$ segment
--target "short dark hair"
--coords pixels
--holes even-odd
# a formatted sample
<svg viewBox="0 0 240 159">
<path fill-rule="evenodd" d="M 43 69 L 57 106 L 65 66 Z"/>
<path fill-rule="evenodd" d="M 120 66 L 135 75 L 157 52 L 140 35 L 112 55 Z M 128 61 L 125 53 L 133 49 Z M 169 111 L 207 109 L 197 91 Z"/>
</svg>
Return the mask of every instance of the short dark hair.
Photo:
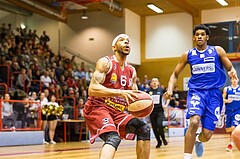
<svg viewBox="0 0 240 159">
<path fill-rule="evenodd" d="M 209 33 L 211 33 L 209 28 L 203 24 L 198 24 L 200 25 L 196 25 L 193 29 L 193 35 L 195 35 L 196 31 L 199 30 L 205 30 L 206 34 L 209 35 L 211 34 Z"/>
</svg>

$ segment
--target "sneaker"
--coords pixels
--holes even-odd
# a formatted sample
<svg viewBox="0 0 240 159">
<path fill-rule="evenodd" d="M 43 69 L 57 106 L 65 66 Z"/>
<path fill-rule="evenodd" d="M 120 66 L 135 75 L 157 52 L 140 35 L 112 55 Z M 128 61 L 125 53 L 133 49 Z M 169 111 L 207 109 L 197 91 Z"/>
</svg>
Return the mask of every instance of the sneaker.
<svg viewBox="0 0 240 159">
<path fill-rule="evenodd" d="M 156 148 L 160 148 L 161 146 L 161 144 L 159 142 L 156 146 Z"/>
<path fill-rule="evenodd" d="M 168 143 L 166 139 L 164 140 L 163 141 L 163 142 L 165 146 L 169 144 Z"/>
<path fill-rule="evenodd" d="M 203 146 L 202 142 L 200 142 L 196 141 L 195 144 L 195 150 L 197 157 L 202 157 L 204 149 Z"/>
<path fill-rule="evenodd" d="M 53 141 L 48 142 L 51 144 L 57 144 L 55 143 L 57 142 Z"/>
<path fill-rule="evenodd" d="M 231 152 L 233 148 L 232 144 L 228 144 L 227 149 L 226 147 L 226 151 Z"/>
<path fill-rule="evenodd" d="M 43 139 L 43 144 L 50 144 L 48 142 Z"/>
<path fill-rule="evenodd" d="M 158 140 L 158 145 L 157 143 L 156 148 L 160 148 L 162 144 L 162 143 L 161 139 L 159 142 Z"/>
</svg>

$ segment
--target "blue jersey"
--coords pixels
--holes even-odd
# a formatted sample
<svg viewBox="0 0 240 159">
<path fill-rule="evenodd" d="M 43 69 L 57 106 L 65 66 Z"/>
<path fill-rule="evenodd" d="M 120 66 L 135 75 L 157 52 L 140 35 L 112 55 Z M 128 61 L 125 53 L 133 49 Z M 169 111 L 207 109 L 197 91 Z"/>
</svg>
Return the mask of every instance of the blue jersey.
<svg viewBox="0 0 240 159">
<path fill-rule="evenodd" d="M 231 103 L 227 103 L 225 104 L 226 106 L 226 112 L 234 111 L 235 110 L 240 109 L 240 87 L 239 85 L 235 88 L 231 87 L 233 86 L 228 86 L 226 91 L 227 97 L 226 95 L 226 99 L 230 99 L 230 97 L 233 101 Z"/>
<path fill-rule="evenodd" d="M 188 87 L 194 89 L 210 89 L 219 88 L 223 86 L 225 82 L 226 78 L 223 65 L 219 58 L 219 56 L 215 46 L 208 46 L 206 50 L 202 51 L 199 51 L 195 48 L 192 49 L 188 51 L 188 63 L 190 64 L 191 76 L 191 77 L 188 83 Z"/>
</svg>

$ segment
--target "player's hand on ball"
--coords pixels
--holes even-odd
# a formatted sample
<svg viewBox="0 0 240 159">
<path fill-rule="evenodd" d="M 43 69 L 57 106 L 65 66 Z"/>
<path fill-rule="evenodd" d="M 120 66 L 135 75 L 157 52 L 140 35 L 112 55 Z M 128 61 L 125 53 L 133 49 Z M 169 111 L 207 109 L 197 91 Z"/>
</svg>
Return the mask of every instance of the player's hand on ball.
<svg viewBox="0 0 240 159">
<path fill-rule="evenodd" d="M 172 92 L 168 91 L 164 93 L 163 96 L 165 99 L 170 99 L 172 95 Z"/>
<path fill-rule="evenodd" d="M 128 104 L 135 101 L 134 97 L 135 98 L 139 98 L 138 97 L 136 93 L 139 91 L 137 90 L 118 90 L 120 91 L 120 95 L 123 99 L 124 98 L 128 105 L 130 105 Z"/>
</svg>

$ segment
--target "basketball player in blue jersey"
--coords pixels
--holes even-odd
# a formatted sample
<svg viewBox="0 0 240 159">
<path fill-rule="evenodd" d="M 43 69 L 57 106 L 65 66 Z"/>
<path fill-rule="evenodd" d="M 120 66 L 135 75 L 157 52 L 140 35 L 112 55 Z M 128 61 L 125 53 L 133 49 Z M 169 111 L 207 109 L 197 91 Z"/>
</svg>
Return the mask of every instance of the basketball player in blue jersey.
<svg viewBox="0 0 240 159">
<path fill-rule="evenodd" d="M 170 99 L 171 96 L 179 75 L 180 73 L 185 67 L 188 63 L 190 65 L 191 75 L 188 85 L 189 89 L 187 99 L 187 111 L 186 118 L 190 120 L 190 124 L 185 136 L 184 153 L 184 159 L 192 159 L 192 152 L 195 143 L 195 150 L 198 157 L 201 157 L 203 154 L 203 146 L 202 142 L 206 142 L 209 141 L 213 133 L 221 111 L 223 104 L 223 100 L 222 95 L 219 89 L 221 87 L 224 85 L 226 78 L 224 68 L 228 71 L 229 76 L 233 79 L 238 79 L 236 71 L 227 56 L 225 51 L 222 47 L 218 46 L 210 46 L 206 43 L 209 39 L 210 32 L 209 28 L 201 24 L 194 27 L 193 32 L 193 41 L 196 43 L 196 47 L 189 50 L 182 54 L 180 60 L 170 78 L 168 85 L 168 89 L 163 96 L 167 99 Z M 202 124 L 202 131 L 200 134 L 196 134 L 199 126 L 200 120 Z"/>
<path fill-rule="evenodd" d="M 223 97 L 226 108 L 225 115 L 226 113 L 226 132 L 230 133 L 230 142 L 227 147 L 226 150 L 227 151 L 232 151 L 233 145 L 232 139 L 231 136 L 233 131 L 240 123 L 240 87 L 238 84 L 239 80 L 231 78 L 231 86 L 228 86 L 224 88 L 223 93 Z"/>
</svg>

